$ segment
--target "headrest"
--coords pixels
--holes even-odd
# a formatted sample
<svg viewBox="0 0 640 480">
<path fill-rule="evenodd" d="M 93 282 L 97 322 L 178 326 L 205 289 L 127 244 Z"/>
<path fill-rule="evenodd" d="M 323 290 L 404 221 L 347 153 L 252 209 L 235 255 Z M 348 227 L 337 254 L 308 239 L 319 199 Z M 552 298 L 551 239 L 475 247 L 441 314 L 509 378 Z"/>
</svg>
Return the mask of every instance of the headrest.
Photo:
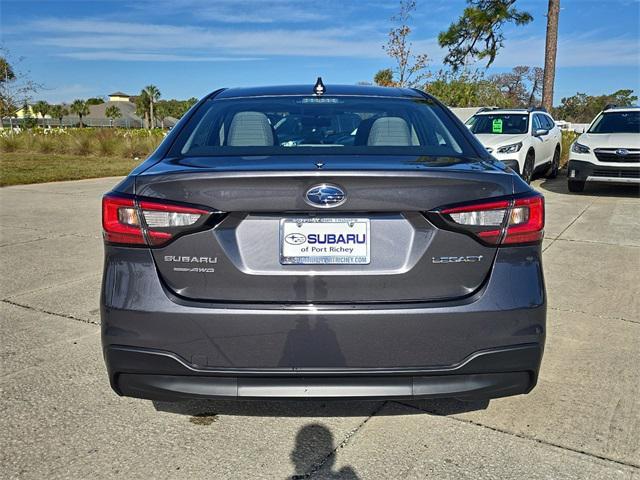
<svg viewBox="0 0 640 480">
<path fill-rule="evenodd" d="M 406 121 L 399 117 L 383 117 L 375 120 L 371 127 L 368 138 L 367 145 L 372 146 L 412 146 L 411 133 Z"/>
<path fill-rule="evenodd" d="M 261 112 L 244 111 L 235 114 L 230 125 L 227 142 L 227 146 L 274 146 L 274 136 L 272 128 L 267 116 Z"/>
</svg>

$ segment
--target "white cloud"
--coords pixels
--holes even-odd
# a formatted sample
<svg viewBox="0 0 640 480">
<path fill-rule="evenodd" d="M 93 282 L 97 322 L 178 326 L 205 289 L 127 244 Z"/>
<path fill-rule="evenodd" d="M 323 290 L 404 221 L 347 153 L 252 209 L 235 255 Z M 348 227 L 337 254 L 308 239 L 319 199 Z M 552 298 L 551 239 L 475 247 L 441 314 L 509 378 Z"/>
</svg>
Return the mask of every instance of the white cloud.
<svg viewBox="0 0 640 480">
<path fill-rule="evenodd" d="M 48 101 L 53 103 L 66 102 L 74 98 L 82 98 L 92 94 L 94 92 L 95 88 L 86 85 L 78 84 L 70 84 L 70 85 L 47 87 L 42 89 L 39 93 L 37 98 L 45 96 Z"/>
<path fill-rule="evenodd" d="M 350 16 L 341 16 L 339 20 L 320 21 L 327 7 L 310 9 L 306 4 L 292 4 L 289 0 L 272 0 L 268 3 L 271 14 L 264 16 L 260 25 L 237 24 L 229 27 L 228 22 L 234 22 L 244 15 L 260 15 L 265 4 L 250 0 L 239 7 L 231 0 L 222 0 L 213 4 L 183 0 L 172 0 L 175 8 L 218 11 L 228 8 L 237 13 L 233 19 L 224 19 L 222 24 L 211 22 L 211 26 L 181 25 L 127 21 L 109 21 L 97 18 L 45 18 L 22 24 L 14 24 L 4 29 L 5 36 L 24 39 L 43 47 L 43 53 L 81 60 L 164 61 L 218 62 L 235 60 L 246 61 L 273 56 L 325 57 L 329 58 L 342 57 L 380 59 L 381 66 L 391 64 L 380 46 L 386 41 L 387 27 L 374 22 L 354 22 Z M 640 62 L 637 38 L 624 32 L 615 35 L 608 31 L 592 31 L 585 34 L 560 37 L 557 67 L 600 66 L 638 66 Z M 542 66 L 544 59 L 544 35 L 533 36 L 515 33 L 510 35 L 493 65 L 501 68 L 521 65 Z M 414 53 L 428 53 L 434 66 L 441 64 L 445 53 L 438 45 L 434 37 L 413 40 Z M 275 21 L 281 14 L 278 9 L 285 9 L 289 14 L 288 19 L 314 19 L 318 16 L 317 26 L 285 28 L 285 23 Z M 355 8 L 351 3 L 344 8 Z M 249 8 L 259 4 L 263 7 Z"/>
<path fill-rule="evenodd" d="M 144 60 L 143 54 L 159 56 L 177 55 L 182 58 L 189 57 L 229 58 L 234 56 L 249 57 L 272 55 L 296 55 L 310 57 L 384 57 L 381 45 L 385 37 L 364 23 L 347 29 L 334 27 L 311 29 L 248 29 L 208 28 L 200 27 L 101 21 L 94 19 L 74 20 L 46 19 L 35 21 L 28 25 L 29 30 L 41 33 L 32 39 L 35 44 L 65 50 L 56 54 L 74 54 L 77 59 L 85 59 L 87 55 L 76 55 L 80 51 L 93 50 L 108 52 L 115 51 L 139 55 L 139 60 Z"/>
<path fill-rule="evenodd" d="M 576 35 L 565 38 L 559 37 L 556 68 L 570 67 L 640 66 L 640 55 L 637 40 L 626 35 L 612 36 L 610 32 L 606 35 L 601 32 L 589 32 L 588 34 Z M 517 65 L 544 66 L 545 38 L 541 36 L 534 37 L 523 37 L 511 39 L 505 42 L 505 48 L 499 53 L 493 66 L 500 67 L 511 67 Z"/>
<path fill-rule="evenodd" d="M 173 54 L 124 52 L 120 51 L 97 50 L 99 51 L 70 52 L 57 54 L 57 56 L 79 60 L 93 61 L 98 60 L 129 61 L 134 61 L 138 62 L 143 61 L 168 62 L 230 62 L 259 61 L 264 59 L 259 57 L 216 57 Z"/>
</svg>

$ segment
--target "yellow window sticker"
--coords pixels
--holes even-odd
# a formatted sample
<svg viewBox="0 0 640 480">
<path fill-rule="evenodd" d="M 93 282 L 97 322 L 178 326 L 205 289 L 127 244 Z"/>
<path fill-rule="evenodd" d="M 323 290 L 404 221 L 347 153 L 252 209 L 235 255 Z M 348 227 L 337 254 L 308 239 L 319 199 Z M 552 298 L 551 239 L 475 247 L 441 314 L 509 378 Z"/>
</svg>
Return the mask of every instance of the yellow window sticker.
<svg viewBox="0 0 640 480">
<path fill-rule="evenodd" d="M 499 119 L 494 119 L 492 123 L 492 133 L 502 133 L 503 131 L 503 123 L 502 119 L 497 118 Z"/>
</svg>

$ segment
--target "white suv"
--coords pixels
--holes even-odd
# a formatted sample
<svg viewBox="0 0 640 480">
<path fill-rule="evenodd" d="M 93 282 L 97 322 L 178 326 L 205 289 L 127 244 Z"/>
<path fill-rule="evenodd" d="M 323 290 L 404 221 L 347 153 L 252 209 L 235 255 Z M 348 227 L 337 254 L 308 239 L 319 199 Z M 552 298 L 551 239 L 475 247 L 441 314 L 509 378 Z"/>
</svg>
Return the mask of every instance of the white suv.
<svg viewBox="0 0 640 480">
<path fill-rule="evenodd" d="M 561 153 L 561 130 L 556 125 L 551 116 L 541 109 L 489 109 L 478 112 L 465 123 L 490 153 L 496 158 L 515 170 L 529 184 L 535 172 L 545 168 L 547 178 L 553 178 L 557 175 Z"/>
<path fill-rule="evenodd" d="M 599 182 L 633 184 L 640 185 L 640 107 L 606 107 L 593 121 L 586 132 L 578 137 L 571 147 L 568 169 L 568 189 L 573 192 L 580 192 L 584 190 L 586 182 Z"/>
</svg>

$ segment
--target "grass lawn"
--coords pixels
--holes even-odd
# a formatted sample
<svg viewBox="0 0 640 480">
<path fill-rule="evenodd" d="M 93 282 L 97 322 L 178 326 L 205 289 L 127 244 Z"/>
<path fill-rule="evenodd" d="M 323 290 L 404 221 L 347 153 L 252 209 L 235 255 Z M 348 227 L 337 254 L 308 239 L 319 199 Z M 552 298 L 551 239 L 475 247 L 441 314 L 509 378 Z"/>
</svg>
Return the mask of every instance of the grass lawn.
<svg viewBox="0 0 640 480">
<path fill-rule="evenodd" d="M 54 181 L 73 180 L 102 177 L 126 175 L 142 161 L 126 158 L 85 156 L 61 154 L 49 154 L 16 152 L 8 153 L 2 152 L 0 156 L 0 186 L 49 182 Z"/>
</svg>

